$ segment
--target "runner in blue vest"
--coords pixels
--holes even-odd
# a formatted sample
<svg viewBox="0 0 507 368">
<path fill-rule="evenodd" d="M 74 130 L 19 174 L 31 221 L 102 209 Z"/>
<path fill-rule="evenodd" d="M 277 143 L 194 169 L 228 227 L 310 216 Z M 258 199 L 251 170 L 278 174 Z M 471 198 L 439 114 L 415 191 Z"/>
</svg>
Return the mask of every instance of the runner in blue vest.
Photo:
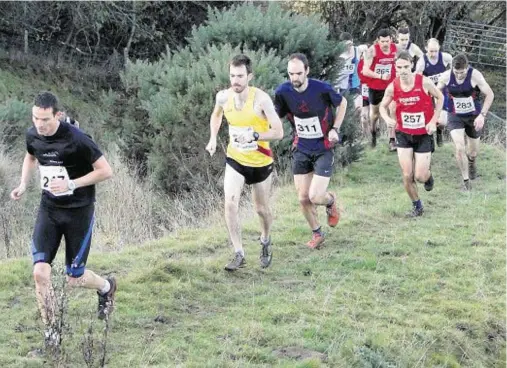
<svg viewBox="0 0 507 368">
<path fill-rule="evenodd" d="M 471 189 L 470 180 L 476 179 L 476 159 L 478 152 L 481 131 L 484 125 L 486 116 L 494 99 L 494 94 L 489 85 L 479 71 L 471 67 L 465 54 L 461 53 L 454 57 L 452 63 L 452 69 L 442 73 L 438 83 L 438 88 L 442 90 L 447 87 L 450 100 L 448 125 L 456 150 L 456 159 L 463 178 L 463 190 L 467 191 Z M 482 107 L 479 99 L 481 91 L 485 96 Z M 465 134 L 467 138 L 467 146 L 465 142 Z"/>
<path fill-rule="evenodd" d="M 442 73 L 451 68 L 452 59 L 452 55 L 440 51 L 440 45 L 438 39 L 432 38 L 428 40 L 426 48 L 426 54 L 418 60 L 416 67 L 416 72 L 428 77 L 437 85 L 439 79 Z M 443 143 L 443 129 L 447 124 L 447 112 L 449 100 L 446 89 L 443 91 L 444 97 L 444 106 L 438 120 L 436 135 L 437 146 L 441 147 Z"/>
<path fill-rule="evenodd" d="M 397 37 L 397 41 L 399 42 L 395 45 L 398 47 L 398 51 L 404 50 L 408 52 L 414 61 L 412 70 L 414 71 L 416 66 L 417 61 L 423 57 L 423 53 L 421 49 L 417 45 L 410 41 L 410 31 L 408 27 L 398 28 Z"/>
</svg>

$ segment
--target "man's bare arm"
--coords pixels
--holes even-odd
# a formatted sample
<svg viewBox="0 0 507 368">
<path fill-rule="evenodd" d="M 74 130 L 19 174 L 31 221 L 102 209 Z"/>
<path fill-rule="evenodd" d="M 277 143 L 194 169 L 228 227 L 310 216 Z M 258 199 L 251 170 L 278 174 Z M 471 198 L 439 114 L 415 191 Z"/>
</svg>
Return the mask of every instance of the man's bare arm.
<svg viewBox="0 0 507 368">
<path fill-rule="evenodd" d="M 216 139 L 217 135 L 222 123 L 223 113 L 223 107 L 227 101 L 228 95 L 228 90 L 222 90 L 217 93 L 216 98 L 215 106 L 210 118 L 210 139 Z"/>
<path fill-rule="evenodd" d="M 437 87 L 438 89 L 443 90 L 449 83 L 450 78 L 451 70 L 448 70 L 440 75 L 439 82 L 438 80 Z"/>
<path fill-rule="evenodd" d="M 372 46 L 366 51 L 364 58 L 364 62 L 363 69 L 362 71 L 365 76 L 378 79 L 381 79 L 381 75 L 371 70 L 370 68 L 372 64 L 373 60 L 375 56 L 375 48 L 376 47 Z"/>
<path fill-rule="evenodd" d="M 283 125 L 281 120 L 277 113 L 275 108 L 273 102 L 268 94 L 262 91 L 259 103 L 267 119 L 270 126 L 270 130 L 266 132 L 259 132 L 259 140 L 264 141 L 279 140 L 283 138 Z"/>
<path fill-rule="evenodd" d="M 393 100 L 394 94 L 394 90 L 393 83 L 392 83 L 386 88 L 384 96 L 381 102 L 379 107 L 379 111 L 381 116 L 388 125 L 389 126 L 395 126 L 396 124 L 396 120 L 392 118 L 389 114 L 388 109 L 389 106 Z"/>
<path fill-rule="evenodd" d="M 452 60 L 453 58 L 451 54 L 444 52 L 442 52 L 442 56 L 443 62 L 445 67 L 452 65 Z"/>
<path fill-rule="evenodd" d="M 419 74 L 422 74 L 424 71 L 425 67 L 425 63 L 424 58 L 419 58 L 416 64 L 416 67 L 415 72 Z"/>
<path fill-rule="evenodd" d="M 431 123 L 436 123 L 439 117 L 442 110 L 444 101 L 444 97 L 442 93 L 429 78 L 423 77 L 423 88 L 436 100 L 433 118 Z"/>
<path fill-rule="evenodd" d="M 482 74 L 478 70 L 474 69 L 472 73 L 472 86 L 475 84 L 485 96 L 481 112 L 485 116 L 489 110 L 494 99 L 494 93 L 489 85 L 486 81 Z"/>
</svg>

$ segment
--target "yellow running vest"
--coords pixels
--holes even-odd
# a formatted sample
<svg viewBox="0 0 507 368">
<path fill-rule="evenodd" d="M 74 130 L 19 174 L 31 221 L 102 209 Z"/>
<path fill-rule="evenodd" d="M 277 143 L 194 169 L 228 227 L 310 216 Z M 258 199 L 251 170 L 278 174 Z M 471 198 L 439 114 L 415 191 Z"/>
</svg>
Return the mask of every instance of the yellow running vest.
<svg viewBox="0 0 507 368">
<path fill-rule="evenodd" d="M 227 102 L 224 107 L 224 114 L 229 124 L 229 144 L 227 150 L 227 156 L 233 159 L 244 166 L 253 167 L 261 167 L 269 165 L 273 162 L 272 153 L 269 147 L 269 142 L 265 141 L 254 141 L 250 143 L 241 144 L 234 141 L 235 137 L 245 131 L 252 130 L 259 133 L 269 131 L 269 124 L 267 120 L 257 115 L 254 110 L 254 100 L 257 89 L 253 87 L 249 87 L 248 97 L 242 110 L 236 110 L 234 102 L 234 93 L 229 92 L 229 96 Z"/>
</svg>

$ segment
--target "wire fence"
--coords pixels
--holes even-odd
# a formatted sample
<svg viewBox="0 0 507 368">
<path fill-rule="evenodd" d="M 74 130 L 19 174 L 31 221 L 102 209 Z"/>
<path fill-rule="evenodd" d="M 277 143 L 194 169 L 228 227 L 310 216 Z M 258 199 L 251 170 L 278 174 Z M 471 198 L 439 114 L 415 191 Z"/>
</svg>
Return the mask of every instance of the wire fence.
<svg viewBox="0 0 507 368">
<path fill-rule="evenodd" d="M 505 69 L 506 65 L 507 41 L 505 28 L 472 22 L 451 20 L 446 33 L 445 42 L 447 49 L 453 54 L 461 52 L 465 52 L 472 63 L 480 65 L 486 65 L 492 67 Z"/>
</svg>

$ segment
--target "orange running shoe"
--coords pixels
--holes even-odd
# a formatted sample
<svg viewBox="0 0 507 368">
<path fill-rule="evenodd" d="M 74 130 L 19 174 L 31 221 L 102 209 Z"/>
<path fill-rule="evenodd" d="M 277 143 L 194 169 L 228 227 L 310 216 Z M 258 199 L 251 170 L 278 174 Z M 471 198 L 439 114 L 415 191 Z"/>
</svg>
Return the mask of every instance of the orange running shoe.
<svg viewBox="0 0 507 368">
<path fill-rule="evenodd" d="M 330 192 L 329 194 L 333 197 L 333 204 L 329 206 L 326 206 L 327 219 L 329 227 L 335 227 L 338 223 L 340 219 L 340 214 L 337 208 L 336 201 L 336 196 L 335 194 Z"/>
<path fill-rule="evenodd" d="M 307 244 L 308 247 L 312 249 L 317 249 L 321 246 L 325 239 L 325 238 L 323 233 L 313 233 L 312 238 Z"/>
</svg>

